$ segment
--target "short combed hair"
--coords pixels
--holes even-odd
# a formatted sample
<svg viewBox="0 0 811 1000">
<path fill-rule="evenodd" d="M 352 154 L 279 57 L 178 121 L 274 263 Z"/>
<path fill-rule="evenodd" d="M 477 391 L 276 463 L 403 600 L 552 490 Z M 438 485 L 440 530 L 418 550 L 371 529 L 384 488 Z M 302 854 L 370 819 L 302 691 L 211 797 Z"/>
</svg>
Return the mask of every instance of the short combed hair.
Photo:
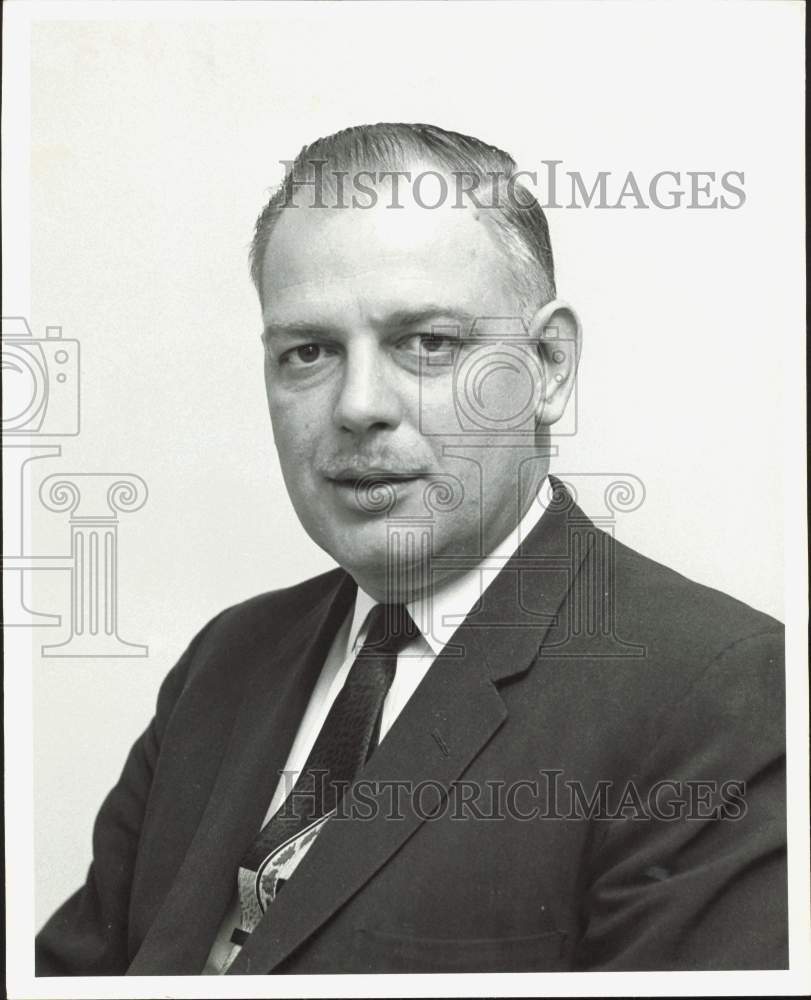
<svg viewBox="0 0 811 1000">
<path fill-rule="evenodd" d="M 512 197 L 495 197 L 485 208 L 494 224 L 523 309 L 537 308 L 555 297 L 554 263 L 547 220 L 537 200 L 515 177 L 516 163 L 509 154 L 476 138 L 425 124 L 379 123 L 351 127 L 318 139 L 303 148 L 295 160 L 287 166 L 285 177 L 258 217 L 250 251 L 251 277 L 261 297 L 261 276 L 266 248 L 280 213 L 292 205 L 296 186 L 313 179 L 315 164 L 326 181 L 322 190 L 336 192 L 334 174 L 350 171 L 388 172 L 405 170 L 422 162 L 446 174 L 476 179 L 476 184 L 502 193 L 508 185 Z"/>
</svg>

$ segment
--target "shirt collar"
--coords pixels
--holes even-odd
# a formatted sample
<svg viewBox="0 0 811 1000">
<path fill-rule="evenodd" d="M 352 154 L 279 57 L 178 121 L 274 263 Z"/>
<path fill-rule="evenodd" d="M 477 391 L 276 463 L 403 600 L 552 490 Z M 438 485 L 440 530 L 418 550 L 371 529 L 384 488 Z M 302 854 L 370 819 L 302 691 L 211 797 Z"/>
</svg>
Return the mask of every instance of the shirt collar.
<svg viewBox="0 0 811 1000">
<path fill-rule="evenodd" d="M 434 655 L 438 655 L 477 603 L 486 589 L 540 520 L 548 505 L 550 492 L 549 479 L 545 477 L 535 498 L 520 521 L 498 546 L 476 567 L 437 588 L 431 593 L 406 604 L 408 610 Z M 358 652 L 362 631 L 369 613 L 377 602 L 358 586 L 347 649 Z"/>
</svg>

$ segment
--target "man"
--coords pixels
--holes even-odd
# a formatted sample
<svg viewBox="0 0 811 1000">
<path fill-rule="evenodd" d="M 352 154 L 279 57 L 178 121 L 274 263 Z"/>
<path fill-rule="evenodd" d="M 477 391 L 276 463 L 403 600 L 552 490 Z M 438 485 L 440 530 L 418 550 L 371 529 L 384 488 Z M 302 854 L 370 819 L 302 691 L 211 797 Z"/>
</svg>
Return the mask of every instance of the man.
<svg viewBox="0 0 811 1000">
<path fill-rule="evenodd" d="M 263 312 L 266 384 L 274 436 L 288 493 L 306 531 L 340 566 L 330 573 L 225 610 L 204 628 L 163 683 L 155 715 L 98 815 L 88 882 L 47 923 L 36 942 L 39 975 L 783 968 L 787 966 L 782 634 L 779 622 L 633 553 L 591 524 L 562 482 L 549 476 L 550 435 L 572 392 L 580 349 L 579 319 L 557 296 L 546 220 L 506 154 L 475 139 L 428 126 L 378 125 L 348 129 L 305 148 L 257 222 L 251 265 Z"/>
</svg>

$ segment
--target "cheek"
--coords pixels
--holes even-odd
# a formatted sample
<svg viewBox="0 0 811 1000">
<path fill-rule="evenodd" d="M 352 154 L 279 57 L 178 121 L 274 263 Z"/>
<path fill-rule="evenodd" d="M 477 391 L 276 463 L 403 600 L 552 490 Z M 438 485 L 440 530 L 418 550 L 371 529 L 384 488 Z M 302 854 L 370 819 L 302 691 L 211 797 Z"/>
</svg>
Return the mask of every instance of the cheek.
<svg viewBox="0 0 811 1000">
<path fill-rule="evenodd" d="M 303 449 L 303 455 L 309 454 L 308 442 L 314 442 L 324 433 L 323 420 L 321 416 L 324 412 L 324 402 L 310 394 L 272 390 L 268 394 L 270 415 L 273 434 L 278 448 L 288 450 Z"/>
<path fill-rule="evenodd" d="M 414 393 L 413 405 L 409 408 L 413 425 L 426 437 L 459 434 L 461 429 L 454 398 L 455 382 L 450 378 L 441 377 L 432 379 L 425 379 Z"/>
<path fill-rule="evenodd" d="M 489 432 L 522 434 L 534 428 L 536 414 L 542 394 L 542 377 L 537 358 L 523 350 L 509 346 L 497 349 L 475 350 L 461 359 L 447 375 L 423 381 L 417 409 L 420 429 L 426 434 L 486 436 Z"/>
<path fill-rule="evenodd" d="M 271 423 L 274 442 L 282 472 L 289 491 L 296 491 L 296 484 L 302 482 L 311 467 L 311 458 L 314 448 L 311 442 L 313 435 L 306 421 L 297 419 L 294 413 L 279 406 L 277 410 L 271 409 Z"/>
<path fill-rule="evenodd" d="M 506 358 L 501 368 L 494 362 L 488 370 L 485 366 L 479 374 L 479 380 L 470 386 L 471 391 L 466 400 L 471 410 L 477 414 L 483 428 L 520 433 L 532 427 L 540 400 L 541 379 L 522 360 L 518 362 L 512 358 Z"/>
</svg>

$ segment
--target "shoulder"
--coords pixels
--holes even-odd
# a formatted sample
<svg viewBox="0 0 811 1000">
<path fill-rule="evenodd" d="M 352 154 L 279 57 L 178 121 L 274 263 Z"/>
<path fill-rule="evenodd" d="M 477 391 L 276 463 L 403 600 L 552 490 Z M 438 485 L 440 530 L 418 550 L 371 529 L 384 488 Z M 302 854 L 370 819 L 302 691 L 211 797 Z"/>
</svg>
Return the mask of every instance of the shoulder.
<svg viewBox="0 0 811 1000">
<path fill-rule="evenodd" d="M 745 741 L 781 746 L 784 708 L 784 627 L 778 620 L 717 589 L 698 583 L 618 542 L 613 541 L 613 583 L 616 608 L 615 629 L 619 638 L 640 648 L 640 657 L 618 662 L 614 677 L 632 709 L 647 720 L 640 726 L 641 734 L 653 744 L 664 731 L 674 731 L 674 742 L 680 746 L 686 731 L 729 742 L 734 731 Z"/>
<path fill-rule="evenodd" d="M 657 746 L 663 754 L 659 776 L 695 757 L 698 772 L 702 766 L 701 754 L 729 761 L 731 757 L 772 759 L 780 755 L 784 744 L 784 628 L 778 620 L 725 593 L 695 581 L 604 534 L 596 538 L 602 544 L 603 572 L 596 573 L 586 560 L 579 571 L 589 579 L 589 593 L 579 577 L 560 624 L 564 640 L 545 651 L 546 670 L 538 676 L 536 705 L 551 703 L 562 718 L 577 713 L 580 731 L 589 731 L 584 753 L 592 754 L 609 773 L 634 772 Z M 602 607 L 592 619 L 580 609 Z"/>
<path fill-rule="evenodd" d="M 208 621 L 192 639 L 184 654 L 164 681 L 168 700 L 173 700 L 200 675 L 227 671 L 236 682 L 240 673 L 248 668 L 262 652 L 271 649 L 312 611 L 322 604 L 326 610 L 330 598 L 348 578 L 344 570 L 337 568 L 291 586 L 262 593 L 226 608 Z"/>
<path fill-rule="evenodd" d="M 610 585 L 618 619 L 626 629 L 659 646 L 677 644 L 684 654 L 702 652 L 705 657 L 719 656 L 728 648 L 758 637 L 771 636 L 782 645 L 783 625 L 777 619 L 719 590 L 693 580 L 611 538 L 609 544 L 612 552 Z"/>
<path fill-rule="evenodd" d="M 291 616 L 306 614 L 320 602 L 334 592 L 347 575 L 344 570 L 337 568 L 288 587 L 261 593 L 227 608 L 214 619 L 220 629 L 242 628 L 248 625 L 264 625 L 275 620 L 278 625 L 281 621 L 287 628 L 291 623 Z"/>
</svg>

